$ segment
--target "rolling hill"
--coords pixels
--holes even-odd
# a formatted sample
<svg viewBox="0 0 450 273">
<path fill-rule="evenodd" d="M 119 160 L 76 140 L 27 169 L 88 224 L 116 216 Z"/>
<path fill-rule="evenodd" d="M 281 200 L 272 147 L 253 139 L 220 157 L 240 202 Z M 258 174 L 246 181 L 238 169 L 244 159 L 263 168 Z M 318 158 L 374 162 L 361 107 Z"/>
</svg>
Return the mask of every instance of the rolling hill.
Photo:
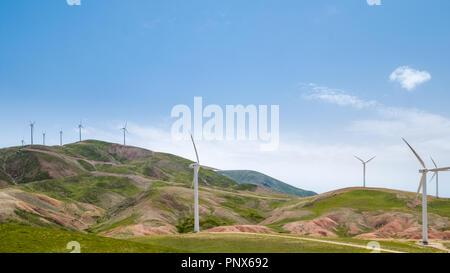
<svg viewBox="0 0 450 273">
<path fill-rule="evenodd" d="M 189 167 L 191 161 L 171 154 L 159 153 L 139 148 L 92 140 L 61 146 L 42 146 L 38 145 L 0 149 L 0 223 L 10 230 L 9 234 L 16 234 L 12 231 L 16 226 L 67 232 L 98 237 L 130 238 L 159 235 L 171 236 L 191 232 L 193 228 L 193 191 L 191 187 L 192 171 Z M 421 205 L 414 193 L 386 189 L 364 188 L 348 188 L 303 198 L 278 192 L 258 185 L 237 182 L 207 167 L 201 169 L 199 176 L 200 218 L 201 230 L 215 232 L 250 232 L 279 233 L 303 236 L 317 236 L 332 239 L 358 240 L 387 239 L 421 239 Z M 450 200 L 445 198 L 436 199 L 430 196 L 429 203 L 430 238 L 437 240 L 450 240 Z"/>
<path fill-rule="evenodd" d="M 239 183 L 245 183 L 252 184 L 267 188 L 276 191 L 287 194 L 294 195 L 302 197 L 306 197 L 316 195 L 315 192 L 305 190 L 297 188 L 281 181 L 266 175 L 255 171 L 245 170 L 219 170 L 217 172 L 230 178 L 235 181 Z"/>
<path fill-rule="evenodd" d="M 1 179 L 3 187 L 0 191 L 0 222 L 24 223 L 33 226 L 64 229 L 115 237 L 154 234 L 166 234 L 189 231 L 192 224 L 192 206 L 193 192 L 191 188 L 192 171 L 189 167 L 191 161 L 169 154 L 155 152 L 139 148 L 91 140 L 60 146 L 38 146 L 13 147 L 0 150 L 0 169 L 3 175 Z M 282 194 L 249 184 L 240 184 L 208 168 L 202 168 L 199 175 L 200 193 L 201 224 L 202 230 L 222 225 L 243 224 L 256 224 L 270 216 L 271 209 L 281 203 L 292 201 L 297 197 Z"/>
</svg>

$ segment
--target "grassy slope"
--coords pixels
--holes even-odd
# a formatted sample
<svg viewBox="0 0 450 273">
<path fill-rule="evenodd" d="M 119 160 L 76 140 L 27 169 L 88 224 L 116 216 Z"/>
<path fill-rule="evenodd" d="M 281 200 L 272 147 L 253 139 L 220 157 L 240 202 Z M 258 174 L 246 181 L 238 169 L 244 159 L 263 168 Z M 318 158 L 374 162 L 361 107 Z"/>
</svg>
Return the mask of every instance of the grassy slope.
<svg viewBox="0 0 450 273">
<path fill-rule="evenodd" d="M 358 248 L 350 247 L 346 246 L 332 245 L 324 243 L 296 240 L 292 240 L 285 238 L 281 238 L 267 237 L 262 235 L 242 234 L 221 234 L 202 233 L 198 234 L 179 235 L 157 236 L 151 236 L 135 238 L 131 241 L 142 243 L 146 243 L 163 247 L 167 247 L 179 249 L 188 252 L 213 253 L 357 253 L 361 252 L 366 253 L 371 251 Z"/>
<path fill-rule="evenodd" d="M 140 190 L 133 184 L 129 178 L 123 177 L 101 176 L 82 175 L 58 179 L 47 180 L 26 184 L 22 188 L 32 192 L 44 193 L 45 194 L 56 199 L 64 200 L 71 199 L 92 204 L 97 205 L 101 202 L 102 195 L 109 193 L 115 193 L 124 197 L 129 197 L 140 192 Z"/>
<path fill-rule="evenodd" d="M 223 234 L 202 233 L 198 234 L 177 235 L 157 236 L 150 236 L 135 238 L 131 241 L 179 249 L 188 252 L 219 253 L 368 253 L 372 251 L 360 248 L 330 244 L 319 242 L 307 241 L 295 239 L 295 237 L 302 238 L 312 238 L 314 237 L 290 235 L 292 239 L 280 237 L 279 238 L 271 236 L 239 233 L 237 234 Z M 435 248 L 416 245 L 415 242 L 395 241 L 379 241 L 381 248 L 403 252 L 414 253 L 443 252 Z M 349 243 L 365 247 L 370 240 L 346 239 L 340 239 L 325 239 L 332 241 L 345 243 Z M 317 239 L 324 240 L 324 238 L 318 238 Z"/>
<path fill-rule="evenodd" d="M 207 233 L 180 235 L 149 236 L 136 238 L 129 240 L 121 240 L 66 231 L 31 227 L 11 224 L 1 224 L 0 229 L 0 253 L 67 253 L 71 251 L 66 249 L 67 243 L 73 241 L 80 243 L 82 253 L 162 253 L 185 252 L 214 253 L 362 253 L 366 253 L 371 251 L 360 248 L 285 238 L 268 237 L 263 235 L 243 234 L 211 234 Z M 427 248 L 416 245 L 410 242 L 388 242 L 380 241 L 381 247 L 392 250 L 408 252 L 441 252 L 433 248 Z M 368 241 L 352 239 L 325 239 L 365 246 Z"/>
<path fill-rule="evenodd" d="M 413 208 L 407 206 L 407 203 L 415 198 L 415 194 L 391 190 L 375 189 L 365 189 L 358 188 L 354 189 L 345 189 L 330 195 L 328 193 L 304 200 L 299 201 L 300 205 L 294 209 L 310 212 L 305 216 L 297 218 L 286 218 L 268 225 L 278 231 L 283 231 L 282 226 L 287 223 L 303 220 L 310 220 L 319 217 L 336 210 L 346 208 L 354 209 L 358 213 L 366 211 L 393 212 L 402 212 L 414 215 L 420 215 L 421 211 L 421 204 Z M 429 212 L 445 217 L 450 217 L 450 199 L 439 199 L 429 196 Z M 346 234 L 337 234 L 341 236 Z M 327 195 L 325 198 L 320 197 Z"/>
<path fill-rule="evenodd" d="M 128 241 L 102 237 L 66 231 L 38 228 L 34 228 L 20 225 L 2 224 L 0 227 L 0 253 L 68 253 L 72 250 L 66 250 L 67 242 L 76 241 L 81 244 L 81 253 L 150 253 L 177 252 L 176 250 L 160 246 L 154 246 L 150 244 L 144 244 Z"/>
<path fill-rule="evenodd" d="M 282 193 L 300 196 L 300 197 L 304 197 L 316 195 L 316 193 L 297 188 L 271 177 L 255 171 L 243 170 L 231 170 L 227 171 L 216 171 L 230 178 L 239 183 L 246 183 L 253 184 L 271 189 Z"/>
</svg>

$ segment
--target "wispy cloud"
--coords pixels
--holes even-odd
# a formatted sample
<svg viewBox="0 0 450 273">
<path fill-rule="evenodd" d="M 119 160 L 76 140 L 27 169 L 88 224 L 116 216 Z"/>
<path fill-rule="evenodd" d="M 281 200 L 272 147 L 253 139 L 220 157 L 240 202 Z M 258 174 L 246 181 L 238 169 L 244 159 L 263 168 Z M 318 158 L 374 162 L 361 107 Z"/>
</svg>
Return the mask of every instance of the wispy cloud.
<svg viewBox="0 0 450 273">
<path fill-rule="evenodd" d="M 376 104 L 376 101 L 370 100 L 363 100 L 355 96 L 351 95 L 344 91 L 339 89 L 330 88 L 325 86 L 321 86 L 313 83 L 310 83 L 305 86 L 310 91 L 306 94 L 304 94 L 305 98 L 322 100 L 324 101 L 342 106 L 349 106 L 353 107 L 357 109 L 361 109 L 377 105 Z"/>
<path fill-rule="evenodd" d="M 430 80 L 431 76 L 429 72 L 425 71 L 421 71 L 413 69 L 407 66 L 402 66 L 400 67 L 399 67 L 391 73 L 390 77 L 389 77 L 391 81 L 399 82 L 403 88 L 404 88 L 410 91 L 416 87 L 417 86 Z"/>
<path fill-rule="evenodd" d="M 353 132 L 362 133 L 373 136 L 384 137 L 392 137 L 407 136 L 417 138 L 437 138 L 446 137 L 450 138 L 450 119 L 439 115 L 413 108 L 404 108 L 384 105 L 374 100 L 366 100 L 350 94 L 343 90 L 330 88 L 312 83 L 306 85 L 312 89 L 304 96 L 308 99 L 315 99 L 338 105 L 352 107 L 358 109 L 371 107 L 376 115 L 376 119 L 359 119 L 352 121 L 347 129 Z"/>
</svg>

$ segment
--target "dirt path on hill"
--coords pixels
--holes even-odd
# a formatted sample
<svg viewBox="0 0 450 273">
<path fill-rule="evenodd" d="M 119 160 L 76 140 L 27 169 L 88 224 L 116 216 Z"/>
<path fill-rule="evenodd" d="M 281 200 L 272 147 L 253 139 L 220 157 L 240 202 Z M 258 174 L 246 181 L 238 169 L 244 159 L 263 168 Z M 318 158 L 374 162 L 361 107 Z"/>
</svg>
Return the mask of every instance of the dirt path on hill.
<svg viewBox="0 0 450 273">
<path fill-rule="evenodd" d="M 446 252 L 450 253 L 450 249 L 446 248 L 442 243 L 438 242 L 430 242 L 429 245 L 440 250 L 442 250 Z"/>
<path fill-rule="evenodd" d="M 22 150 L 35 152 L 39 152 L 48 154 L 69 160 L 74 161 L 79 160 L 83 160 L 88 162 L 94 165 L 99 164 L 103 164 L 107 165 L 118 166 L 135 167 L 134 165 L 124 164 L 115 162 L 99 161 L 86 159 L 81 157 L 71 156 L 66 154 L 60 153 L 54 151 L 37 149 L 31 148 L 23 148 Z"/>
<path fill-rule="evenodd" d="M 310 241 L 329 244 L 345 246 L 358 248 L 365 249 L 369 249 L 365 246 L 356 244 L 339 242 L 333 241 L 323 240 L 311 238 L 298 237 L 292 236 L 287 236 L 272 234 L 251 233 L 241 233 L 244 234 L 248 234 L 261 236 L 276 237 L 299 240 Z M 379 249 L 381 252 L 398 253 L 405 253 L 403 252 L 387 249 L 381 248 Z M 237 233 L 227 232 L 212 232 L 210 233 L 219 234 L 235 234 Z"/>
</svg>

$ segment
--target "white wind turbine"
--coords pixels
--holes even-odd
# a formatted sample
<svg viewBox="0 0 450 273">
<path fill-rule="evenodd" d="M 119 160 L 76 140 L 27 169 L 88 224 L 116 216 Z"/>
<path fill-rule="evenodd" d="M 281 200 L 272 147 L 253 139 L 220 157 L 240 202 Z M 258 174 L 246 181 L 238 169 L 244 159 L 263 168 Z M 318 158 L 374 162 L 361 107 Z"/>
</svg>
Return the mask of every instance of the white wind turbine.
<svg viewBox="0 0 450 273">
<path fill-rule="evenodd" d="M 124 125 L 124 127 L 120 129 L 123 131 L 123 144 L 125 147 L 126 143 L 126 133 L 128 133 L 127 126 L 127 121 Z"/>
<path fill-rule="evenodd" d="M 194 231 L 195 233 L 199 232 L 199 214 L 198 187 L 198 175 L 200 167 L 198 154 L 194 140 L 192 135 L 191 133 L 191 138 L 194 148 L 196 156 L 197 162 L 192 164 L 190 164 L 190 167 L 194 169 L 193 185 L 194 187 Z"/>
<path fill-rule="evenodd" d="M 31 137 L 31 143 L 30 141 L 31 145 L 33 145 L 33 137 L 34 129 L 35 121 L 31 122 L 30 120 Z"/>
<path fill-rule="evenodd" d="M 82 124 L 82 122 L 80 119 L 80 124 L 78 125 L 79 131 L 79 139 L 80 143 L 82 140 L 81 133 L 83 128 L 84 128 Z"/>
<path fill-rule="evenodd" d="M 428 228 L 427 205 L 427 176 L 428 172 L 437 173 L 441 171 L 449 171 L 450 167 L 444 168 L 427 169 L 425 164 L 418 154 L 412 147 L 404 138 L 403 140 L 406 144 L 411 150 L 419 161 L 423 168 L 418 171 L 422 174 L 417 194 L 419 194 L 422 188 L 422 226 L 423 244 L 428 246 Z"/>
<path fill-rule="evenodd" d="M 366 187 L 366 167 L 367 163 L 368 163 L 373 160 L 376 156 L 375 156 L 370 159 L 366 161 L 365 161 L 360 158 L 356 156 L 353 156 L 357 159 L 363 164 L 363 187 Z"/>
</svg>

